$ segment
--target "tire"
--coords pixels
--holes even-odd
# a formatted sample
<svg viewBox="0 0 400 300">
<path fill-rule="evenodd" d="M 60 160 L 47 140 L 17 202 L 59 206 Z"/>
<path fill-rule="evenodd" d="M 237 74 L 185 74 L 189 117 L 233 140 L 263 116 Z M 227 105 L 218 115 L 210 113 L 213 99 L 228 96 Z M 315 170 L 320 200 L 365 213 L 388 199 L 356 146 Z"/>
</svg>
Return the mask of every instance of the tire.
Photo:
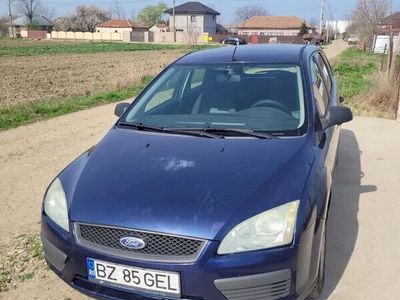
<svg viewBox="0 0 400 300">
<path fill-rule="evenodd" d="M 325 270 L 326 250 L 326 229 L 325 229 L 322 237 L 322 241 L 319 265 L 318 268 L 318 274 L 316 279 L 313 285 L 313 287 L 310 294 L 309 293 L 309 298 L 312 299 L 318 298 L 321 294 L 324 286 L 325 278 Z"/>
</svg>

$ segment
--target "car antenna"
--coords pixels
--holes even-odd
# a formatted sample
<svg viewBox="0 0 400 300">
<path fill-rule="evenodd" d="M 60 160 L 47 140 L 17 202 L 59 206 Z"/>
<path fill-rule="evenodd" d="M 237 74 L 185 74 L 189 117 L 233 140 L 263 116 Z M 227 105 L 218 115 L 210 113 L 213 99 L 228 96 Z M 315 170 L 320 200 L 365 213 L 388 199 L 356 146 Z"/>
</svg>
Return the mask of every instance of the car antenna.
<svg viewBox="0 0 400 300">
<path fill-rule="evenodd" d="M 232 55 L 232 61 L 236 61 L 235 55 L 239 44 L 239 42 L 237 42 L 235 46 L 235 48 Z"/>
</svg>

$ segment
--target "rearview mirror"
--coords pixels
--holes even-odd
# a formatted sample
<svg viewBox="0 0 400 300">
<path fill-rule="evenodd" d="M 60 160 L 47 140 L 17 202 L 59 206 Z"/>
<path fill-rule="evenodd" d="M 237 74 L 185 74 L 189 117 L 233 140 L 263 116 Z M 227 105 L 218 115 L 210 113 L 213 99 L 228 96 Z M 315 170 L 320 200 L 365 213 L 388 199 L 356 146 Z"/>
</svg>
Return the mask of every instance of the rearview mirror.
<svg viewBox="0 0 400 300">
<path fill-rule="evenodd" d="M 353 120 L 353 116 L 352 112 L 349 107 L 341 106 L 339 107 L 329 107 L 326 116 L 322 118 L 322 126 L 324 130 L 328 128 L 336 125 L 340 125 L 349 121 Z"/>
<path fill-rule="evenodd" d="M 126 110 L 130 105 L 129 103 L 121 103 L 117 104 L 115 108 L 114 113 L 117 117 L 121 117 L 124 113 Z"/>
</svg>

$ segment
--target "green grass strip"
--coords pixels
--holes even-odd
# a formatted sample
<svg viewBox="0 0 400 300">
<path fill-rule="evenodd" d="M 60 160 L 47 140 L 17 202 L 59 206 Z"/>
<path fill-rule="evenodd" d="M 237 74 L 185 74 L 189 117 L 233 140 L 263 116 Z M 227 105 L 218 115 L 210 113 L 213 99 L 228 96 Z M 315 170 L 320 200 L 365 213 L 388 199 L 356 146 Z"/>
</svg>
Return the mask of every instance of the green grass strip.
<svg viewBox="0 0 400 300">
<path fill-rule="evenodd" d="M 144 77 L 139 84 L 129 87 L 122 88 L 118 90 L 110 92 L 106 92 L 94 95 L 73 97 L 66 99 L 51 99 L 33 102 L 28 104 L 21 104 L 0 110 L 0 130 L 5 130 L 32 123 L 38 121 L 58 116 L 96 106 L 120 101 L 134 97 L 149 83 L 152 78 L 150 77 Z"/>
<path fill-rule="evenodd" d="M 113 52 L 134 51 L 157 50 L 182 50 L 193 51 L 211 47 L 207 45 L 199 46 L 176 45 L 166 44 L 136 43 L 108 42 L 95 42 L 59 43 L 55 42 L 54 44 L 49 43 L 26 45 L 7 45 L 6 42 L 3 46 L 0 42 L 0 56 L 31 56 L 44 55 L 67 54 L 79 54 L 92 53 Z"/>
<path fill-rule="evenodd" d="M 338 76 L 340 93 L 345 99 L 349 100 L 372 86 L 372 84 L 369 79 L 368 76 L 372 74 L 378 70 L 379 60 L 381 56 L 366 52 L 353 48 L 349 48 L 339 56 L 339 61 L 334 66 L 335 71 Z"/>
</svg>

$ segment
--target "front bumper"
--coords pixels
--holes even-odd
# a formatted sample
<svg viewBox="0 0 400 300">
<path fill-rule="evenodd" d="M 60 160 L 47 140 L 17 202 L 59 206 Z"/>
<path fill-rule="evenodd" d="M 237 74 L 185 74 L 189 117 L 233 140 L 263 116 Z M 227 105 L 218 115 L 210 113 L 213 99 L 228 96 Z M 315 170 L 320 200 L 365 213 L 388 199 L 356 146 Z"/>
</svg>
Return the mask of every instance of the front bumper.
<svg viewBox="0 0 400 300">
<path fill-rule="evenodd" d="M 42 219 L 42 238 L 46 260 L 53 271 L 68 284 L 81 292 L 93 297 L 101 299 L 135 299 L 139 300 L 174 299 L 163 296 L 151 295 L 140 293 L 135 293 L 99 285 L 88 280 L 86 264 L 86 258 L 90 257 L 119 264 L 135 266 L 141 268 L 178 272 L 181 276 L 182 299 L 205 300 L 252 300 L 256 298 L 269 299 L 296 299 L 298 296 L 296 292 L 296 284 L 297 246 L 225 256 L 217 256 L 216 252 L 220 242 L 210 241 L 196 263 L 169 263 L 137 261 L 130 259 L 111 256 L 88 249 L 76 244 L 72 233 L 66 233 L 43 214 Z"/>
</svg>

